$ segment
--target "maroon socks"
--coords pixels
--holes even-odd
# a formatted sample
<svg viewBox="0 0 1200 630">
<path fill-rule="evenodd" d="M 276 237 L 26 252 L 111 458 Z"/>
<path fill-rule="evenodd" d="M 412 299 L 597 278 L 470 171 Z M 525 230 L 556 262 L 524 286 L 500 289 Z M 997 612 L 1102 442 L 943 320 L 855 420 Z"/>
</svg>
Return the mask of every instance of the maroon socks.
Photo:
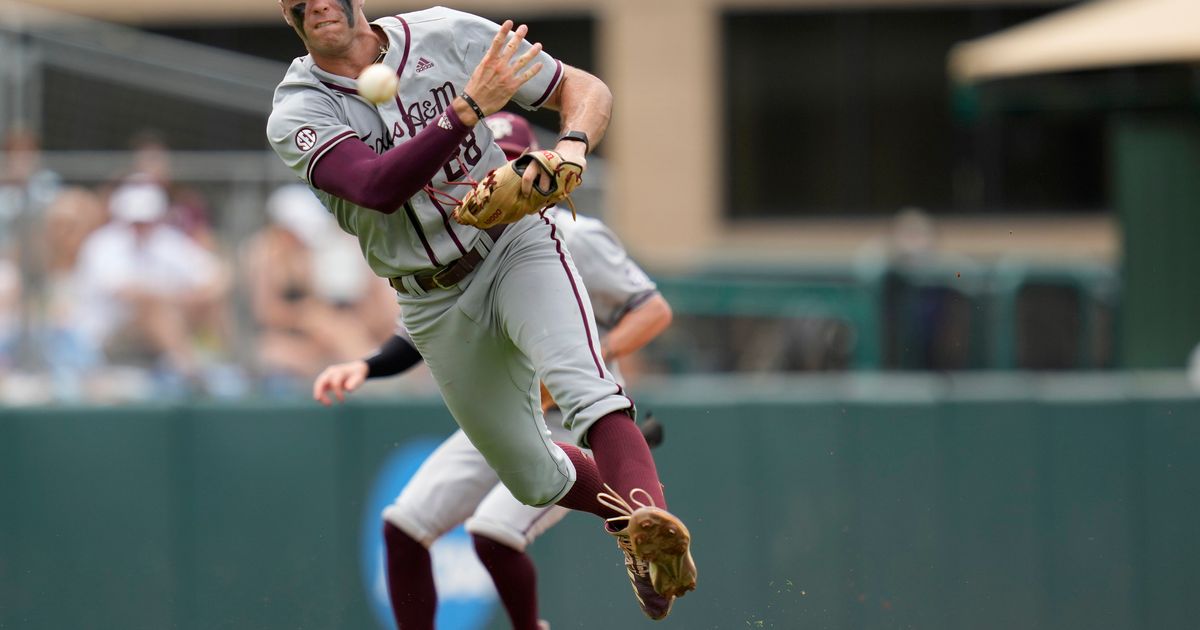
<svg viewBox="0 0 1200 630">
<path fill-rule="evenodd" d="M 557 502 L 558 505 L 574 510 L 589 512 L 605 519 L 621 515 L 598 501 L 597 494 L 606 491 L 602 481 L 596 463 L 580 449 L 574 445 L 563 443 L 557 443 L 566 453 L 574 465 L 576 472 L 576 481 L 566 495 Z"/>
<path fill-rule="evenodd" d="M 589 429 L 588 440 L 602 479 L 619 492 L 622 498 L 630 502 L 635 509 L 639 505 L 631 499 L 630 491 L 638 487 L 647 493 L 655 506 L 663 509 L 667 507 L 655 464 L 645 439 L 635 422 L 625 412 L 614 412 L 600 419 Z M 640 492 L 632 498 L 645 503 L 647 497 Z"/>
<path fill-rule="evenodd" d="M 389 595 L 395 620 L 399 630 L 433 630 L 437 603 L 437 598 L 433 576 L 431 555 L 424 546 L 390 523 L 385 523 L 384 530 Z"/>
<path fill-rule="evenodd" d="M 514 630 L 537 630 L 538 616 L 538 607 L 536 585 L 536 570 L 532 561 L 528 555 L 489 538 L 475 534 L 473 540 L 477 555 L 492 577 L 502 602 L 508 614 Z"/>
<path fill-rule="evenodd" d="M 437 601 L 430 553 L 423 545 L 388 522 L 384 527 L 388 585 L 394 617 L 399 630 L 434 630 Z M 536 584 L 536 570 L 530 558 L 525 554 L 488 538 L 476 535 L 473 538 L 477 555 L 490 574 L 512 622 L 514 630 L 537 630 L 538 618 Z"/>
<path fill-rule="evenodd" d="M 567 444 L 559 443 L 575 466 L 577 473 L 576 484 L 558 504 L 571 509 L 586 511 L 608 519 L 620 515 L 596 500 L 596 494 L 605 490 L 605 481 L 636 509 L 638 505 L 633 499 L 645 502 L 647 497 L 640 492 L 631 498 L 630 491 L 636 488 L 646 491 L 655 506 L 666 509 L 666 504 L 650 449 L 635 422 L 625 412 L 616 412 L 599 419 L 589 430 L 588 437 L 594 459 L 588 457 L 578 448 Z"/>
</svg>

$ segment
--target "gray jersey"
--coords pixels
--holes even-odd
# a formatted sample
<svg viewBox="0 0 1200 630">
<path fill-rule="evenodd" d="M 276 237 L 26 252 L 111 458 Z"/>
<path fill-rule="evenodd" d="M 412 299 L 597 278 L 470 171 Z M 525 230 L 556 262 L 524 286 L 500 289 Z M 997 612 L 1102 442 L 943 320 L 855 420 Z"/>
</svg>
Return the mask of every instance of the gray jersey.
<svg viewBox="0 0 1200 630">
<path fill-rule="evenodd" d="M 500 27 L 476 16 L 440 7 L 375 20 L 391 42 L 383 63 L 396 68 L 400 79 L 399 93 L 393 101 L 376 106 L 357 95 L 355 79 L 327 73 L 316 66 L 310 55 L 295 60 L 277 89 L 267 131 L 272 146 L 288 166 L 310 186 L 313 168 L 334 145 L 357 137 L 380 153 L 409 140 L 428 125 L 449 125 L 442 113 L 463 89 Z M 471 251 L 482 233 L 475 228 L 458 224 L 449 218 L 455 204 L 438 194 L 418 192 L 398 212 L 386 214 L 359 206 L 316 189 L 317 194 L 344 230 L 357 236 L 367 262 L 379 277 L 395 277 L 443 265 Z M 460 199 L 470 188 L 453 183 L 480 179 L 507 160 L 486 125 L 479 124 L 430 184 L 441 192 Z M 531 110 L 543 105 L 562 79 L 562 64 L 543 52 L 533 61 L 544 64 L 539 74 L 521 87 L 511 100 Z M 518 55 L 530 47 L 525 41 Z"/>
<path fill-rule="evenodd" d="M 547 212 L 554 221 L 559 235 L 570 252 L 590 299 L 599 331 L 602 337 L 629 311 L 656 293 L 656 285 L 628 254 L 622 244 L 606 225 L 597 219 L 581 215 L 574 219 L 569 209 L 554 207 Z"/>
</svg>

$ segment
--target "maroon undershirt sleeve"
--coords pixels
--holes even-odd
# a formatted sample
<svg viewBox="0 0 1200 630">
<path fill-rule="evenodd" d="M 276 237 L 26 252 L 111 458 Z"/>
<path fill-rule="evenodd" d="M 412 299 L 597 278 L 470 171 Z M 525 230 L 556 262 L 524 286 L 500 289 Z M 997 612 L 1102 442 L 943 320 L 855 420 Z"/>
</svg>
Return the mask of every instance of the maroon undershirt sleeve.
<svg viewBox="0 0 1200 630">
<path fill-rule="evenodd" d="M 448 161 L 471 130 L 458 117 L 452 107 L 446 107 L 445 116 L 452 128 L 448 130 L 438 125 L 436 118 L 409 140 L 378 155 L 359 138 L 349 138 L 337 144 L 324 155 L 313 168 L 312 184 L 319 189 L 363 207 L 391 215 L 432 180 L 437 171 Z"/>
</svg>

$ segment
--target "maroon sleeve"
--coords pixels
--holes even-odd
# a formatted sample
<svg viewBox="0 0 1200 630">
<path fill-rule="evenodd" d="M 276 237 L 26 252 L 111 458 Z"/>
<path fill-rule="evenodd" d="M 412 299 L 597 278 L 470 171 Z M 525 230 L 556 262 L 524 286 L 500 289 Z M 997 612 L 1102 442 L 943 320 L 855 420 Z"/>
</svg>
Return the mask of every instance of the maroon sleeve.
<svg viewBox="0 0 1200 630">
<path fill-rule="evenodd" d="M 433 121 L 409 140 L 379 155 L 358 138 L 349 138 L 337 144 L 322 156 L 313 168 L 311 183 L 319 189 L 363 207 L 391 215 L 425 186 L 450 158 L 472 129 L 463 124 L 452 108 L 448 107 L 444 115 L 451 128 L 447 130 Z"/>
</svg>

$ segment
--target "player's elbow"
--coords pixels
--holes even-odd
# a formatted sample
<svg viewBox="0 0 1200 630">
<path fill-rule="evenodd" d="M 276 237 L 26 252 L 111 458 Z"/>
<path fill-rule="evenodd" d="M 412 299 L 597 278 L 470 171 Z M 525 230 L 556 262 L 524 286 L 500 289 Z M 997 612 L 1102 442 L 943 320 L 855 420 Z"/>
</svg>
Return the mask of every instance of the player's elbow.
<svg viewBox="0 0 1200 630">
<path fill-rule="evenodd" d="M 664 329 L 670 326 L 673 320 L 674 313 L 669 303 L 661 295 L 657 297 L 660 303 L 658 315 L 660 326 Z"/>
<path fill-rule="evenodd" d="M 611 90 L 605 82 L 598 77 L 581 69 L 564 65 L 564 77 L 559 89 L 548 106 L 561 111 L 571 111 L 578 107 L 580 103 L 588 103 L 590 114 L 603 120 L 602 128 L 606 128 L 610 119 L 614 100 Z"/>
<path fill-rule="evenodd" d="M 673 320 L 673 311 L 670 305 L 661 294 L 655 294 L 644 303 L 640 308 L 645 314 L 649 324 L 648 328 L 652 329 L 656 335 L 669 327 Z"/>
<path fill-rule="evenodd" d="M 375 202 L 370 202 L 362 206 L 366 208 L 387 215 L 393 214 L 403 207 L 403 203 L 398 203 L 392 200 L 382 200 Z"/>
<path fill-rule="evenodd" d="M 360 189 L 352 191 L 343 190 L 339 191 L 325 191 L 352 202 L 359 207 L 389 215 L 394 213 L 403 207 L 405 200 L 398 199 L 387 190 L 385 186 L 379 185 L 364 185 Z"/>
</svg>

